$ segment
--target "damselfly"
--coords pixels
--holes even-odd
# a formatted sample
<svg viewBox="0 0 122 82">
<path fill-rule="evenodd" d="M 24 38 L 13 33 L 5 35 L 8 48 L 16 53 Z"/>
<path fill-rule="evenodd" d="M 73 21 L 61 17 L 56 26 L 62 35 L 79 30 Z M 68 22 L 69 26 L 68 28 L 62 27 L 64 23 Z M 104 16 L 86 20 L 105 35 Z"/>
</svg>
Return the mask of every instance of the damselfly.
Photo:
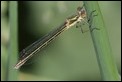
<svg viewBox="0 0 122 82">
<path fill-rule="evenodd" d="M 17 69 L 19 68 L 27 61 L 35 54 L 43 48 L 53 40 L 60 34 L 64 31 L 68 29 L 78 23 L 84 21 L 84 19 L 86 16 L 86 11 L 82 8 L 84 7 L 78 7 L 77 9 L 77 13 L 74 15 L 66 19 L 66 20 L 60 27 L 55 29 L 46 35 L 42 38 L 38 40 L 26 48 L 21 51 L 20 53 L 20 57 L 19 61 L 15 66 L 14 68 Z"/>
</svg>

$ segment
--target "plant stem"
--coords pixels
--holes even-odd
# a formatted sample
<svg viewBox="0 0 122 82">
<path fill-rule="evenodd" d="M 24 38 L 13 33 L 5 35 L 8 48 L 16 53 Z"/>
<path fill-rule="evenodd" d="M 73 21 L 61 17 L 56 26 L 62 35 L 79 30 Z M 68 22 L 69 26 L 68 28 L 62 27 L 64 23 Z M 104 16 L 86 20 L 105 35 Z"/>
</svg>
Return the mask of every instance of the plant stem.
<svg viewBox="0 0 122 82">
<path fill-rule="evenodd" d="M 18 50 L 18 42 L 17 38 L 18 34 L 17 29 L 18 23 L 17 16 L 18 18 L 17 13 L 17 1 L 10 1 L 9 4 L 9 15 L 10 19 L 9 17 L 10 27 L 10 36 L 9 51 L 8 57 L 7 70 L 7 80 L 9 81 L 13 81 L 17 80 L 18 75 L 18 71 L 14 69 L 13 68 L 16 62 L 17 62 L 18 56 L 17 58 Z"/>
<path fill-rule="evenodd" d="M 108 36 L 104 22 L 102 16 L 99 6 L 98 2 L 94 1 L 84 1 L 84 6 L 85 4 L 86 11 L 89 17 L 91 13 L 93 10 L 97 10 L 92 14 L 92 17 L 90 17 L 90 21 L 91 21 L 93 22 L 89 23 L 91 25 L 90 29 L 93 29 L 91 32 L 90 31 L 93 42 L 95 50 L 97 57 L 97 59 L 99 66 L 101 74 L 103 80 L 108 81 L 108 80 L 115 81 L 120 80 L 120 78 L 118 72 L 117 67 L 113 58 L 113 56 L 109 41 Z M 94 14 L 96 14 L 98 15 L 93 17 Z M 96 29 L 93 28 L 98 28 Z"/>
</svg>

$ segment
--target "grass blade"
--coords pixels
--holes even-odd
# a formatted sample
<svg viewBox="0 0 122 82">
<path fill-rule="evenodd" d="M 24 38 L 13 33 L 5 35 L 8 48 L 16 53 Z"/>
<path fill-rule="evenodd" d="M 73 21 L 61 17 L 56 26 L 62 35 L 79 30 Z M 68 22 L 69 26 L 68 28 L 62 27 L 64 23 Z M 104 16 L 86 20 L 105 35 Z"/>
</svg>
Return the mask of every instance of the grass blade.
<svg viewBox="0 0 122 82">
<path fill-rule="evenodd" d="M 97 30 L 93 29 L 95 30 L 91 31 L 91 34 L 95 50 L 97 57 L 98 62 L 101 74 L 103 80 L 108 81 L 106 80 L 111 81 L 109 80 L 114 81 L 120 80 L 120 77 L 118 73 L 117 67 L 113 58 L 111 49 L 109 41 L 108 36 L 104 22 L 102 16 L 99 6 L 98 2 L 94 1 L 84 1 L 84 3 L 88 16 L 90 15 L 93 10 L 96 10 L 95 14 L 96 14 L 98 15 L 92 18 L 89 18 L 92 20 L 92 24 L 91 29 L 95 28 L 97 28 L 101 30 Z"/>
<path fill-rule="evenodd" d="M 18 24 L 17 20 L 18 22 L 17 17 L 17 1 L 10 1 L 9 4 L 9 18 L 10 22 L 9 20 L 10 24 L 10 36 L 9 51 L 8 57 L 7 70 L 7 80 L 9 81 L 13 81 L 17 80 L 18 72 L 17 70 L 13 69 L 14 66 L 17 61 L 18 56 L 17 58 L 18 50 L 18 46 L 17 35 L 18 35 L 17 28 L 17 24 Z"/>
</svg>

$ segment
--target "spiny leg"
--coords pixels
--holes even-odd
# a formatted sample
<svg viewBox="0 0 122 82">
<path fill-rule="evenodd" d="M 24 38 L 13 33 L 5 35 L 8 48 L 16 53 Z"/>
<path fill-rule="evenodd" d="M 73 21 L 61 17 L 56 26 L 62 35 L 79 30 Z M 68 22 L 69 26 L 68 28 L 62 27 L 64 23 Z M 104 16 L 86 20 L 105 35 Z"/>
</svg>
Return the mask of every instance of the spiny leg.
<svg viewBox="0 0 122 82">
<path fill-rule="evenodd" d="M 86 24 L 89 26 L 89 25 L 86 20 L 82 19 L 82 23 L 81 21 L 77 22 L 76 27 L 77 28 L 81 27 L 81 32 L 84 33 L 88 31 L 90 30 L 86 30 L 84 31 L 82 27 L 82 26 Z"/>
<path fill-rule="evenodd" d="M 88 18 L 88 23 L 90 20 L 90 18 L 92 18 L 94 12 L 96 12 L 96 10 L 93 10 L 90 14 Z"/>
<path fill-rule="evenodd" d="M 77 28 L 79 28 L 79 23 L 81 22 L 77 22 L 76 27 Z M 80 26 L 81 26 L 81 25 L 80 24 Z"/>
<path fill-rule="evenodd" d="M 101 29 L 94 27 L 95 28 L 91 28 L 93 20 L 94 17 L 99 15 L 97 14 L 95 14 L 93 13 L 97 11 L 95 10 L 93 10 L 90 14 L 89 18 L 88 16 L 88 21 L 91 32 L 96 29 L 96 30 L 100 30 Z M 91 19 L 92 19 L 92 20 L 91 21 Z"/>
</svg>

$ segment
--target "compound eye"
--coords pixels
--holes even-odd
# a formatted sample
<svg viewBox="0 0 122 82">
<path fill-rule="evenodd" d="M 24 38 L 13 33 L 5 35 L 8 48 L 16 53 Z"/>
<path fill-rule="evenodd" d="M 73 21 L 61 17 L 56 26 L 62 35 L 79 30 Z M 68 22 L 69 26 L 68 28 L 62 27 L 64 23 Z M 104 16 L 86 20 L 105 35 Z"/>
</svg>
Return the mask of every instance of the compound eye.
<svg viewBox="0 0 122 82">
<path fill-rule="evenodd" d="M 84 7 L 79 7 L 78 6 L 77 11 L 81 11 L 83 8 Z"/>
</svg>

